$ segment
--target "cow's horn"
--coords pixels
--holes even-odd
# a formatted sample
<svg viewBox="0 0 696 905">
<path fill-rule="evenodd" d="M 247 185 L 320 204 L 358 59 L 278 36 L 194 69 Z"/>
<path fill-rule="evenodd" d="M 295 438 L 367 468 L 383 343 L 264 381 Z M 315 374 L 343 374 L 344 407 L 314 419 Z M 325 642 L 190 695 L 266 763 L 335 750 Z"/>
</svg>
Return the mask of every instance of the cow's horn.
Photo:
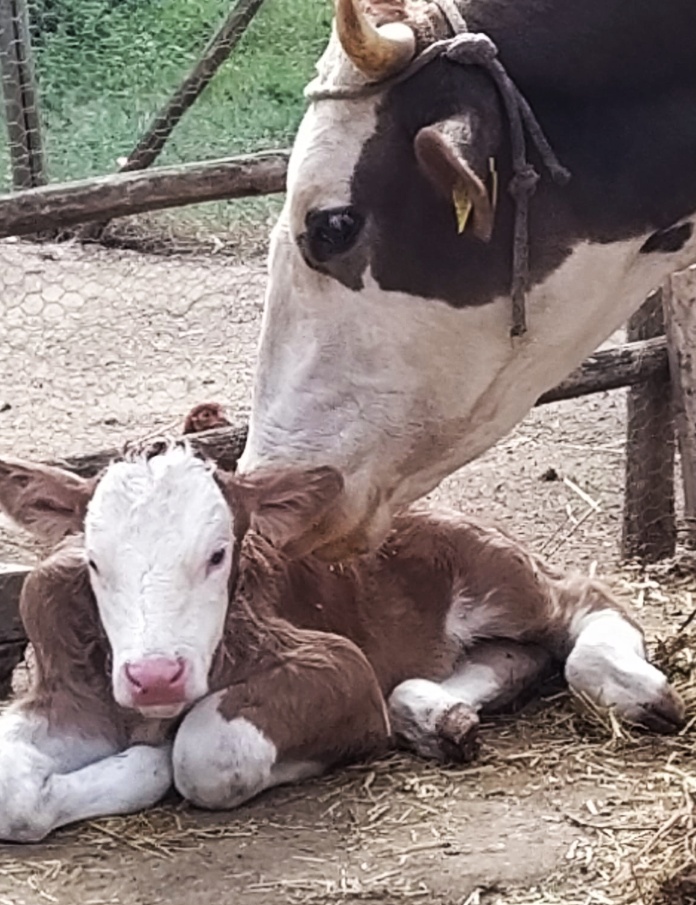
<svg viewBox="0 0 696 905">
<path fill-rule="evenodd" d="M 336 0 L 336 26 L 338 37 L 345 52 L 356 67 L 371 81 L 379 81 L 405 68 L 415 55 L 416 41 L 414 32 L 407 24 L 400 22 L 391 23 L 378 27 L 371 23 L 360 5 L 360 0 Z"/>
</svg>

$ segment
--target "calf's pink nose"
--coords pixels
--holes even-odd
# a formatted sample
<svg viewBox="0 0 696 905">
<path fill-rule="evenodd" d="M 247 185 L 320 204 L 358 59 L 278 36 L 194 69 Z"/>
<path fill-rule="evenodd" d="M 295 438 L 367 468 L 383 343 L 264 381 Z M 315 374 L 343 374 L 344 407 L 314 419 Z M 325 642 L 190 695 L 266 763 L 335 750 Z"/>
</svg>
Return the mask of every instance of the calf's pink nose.
<svg viewBox="0 0 696 905">
<path fill-rule="evenodd" d="M 161 657 L 152 657 L 125 664 L 124 671 L 135 704 L 152 706 L 181 703 L 185 702 L 185 689 L 187 674 L 187 666 L 184 660 Z"/>
</svg>

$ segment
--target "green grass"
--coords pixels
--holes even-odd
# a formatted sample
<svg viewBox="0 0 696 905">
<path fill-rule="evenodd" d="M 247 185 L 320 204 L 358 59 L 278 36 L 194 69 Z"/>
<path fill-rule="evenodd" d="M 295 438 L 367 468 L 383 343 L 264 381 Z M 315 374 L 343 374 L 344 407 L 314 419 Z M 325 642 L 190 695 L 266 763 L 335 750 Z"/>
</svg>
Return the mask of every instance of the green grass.
<svg viewBox="0 0 696 905">
<path fill-rule="evenodd" d="M 114 172 L 118 156 L 126 156 L 195 60 L 230 8 L 230 0 L 29 0 L 50 10 L 52 27 L 35 35 L 34 45 L 49 180 L 58 181 Z M 331 0 L 267 0 L 236 49 L 172 135 L 157 163 L 185 162 L 286 145 L 291 141 L 304 109 L 302 90 L 328 37 L 332 8 Z M 10 187 L 5 146 L 0 157 L 0 186 Z M 225 220 L 229 205 L 216 207 Z"/>
</svg>

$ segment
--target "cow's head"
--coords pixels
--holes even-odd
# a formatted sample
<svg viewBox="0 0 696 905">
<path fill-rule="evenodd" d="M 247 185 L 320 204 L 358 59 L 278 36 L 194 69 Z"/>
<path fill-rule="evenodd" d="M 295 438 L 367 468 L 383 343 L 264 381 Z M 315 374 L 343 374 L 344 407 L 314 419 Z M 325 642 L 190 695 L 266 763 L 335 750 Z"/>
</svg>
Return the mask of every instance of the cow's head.
<svg viewBox="0 0 696 905">
<path fill-rule="evenodd" d="M 448 33 L 446 23 L 428 2 L 385 3 L 365 11 L 356 0 L 339 0 L 333 35 L 309 92 L 357 92 L 357 97 L 313 100 L 298 132 L 289 167 L 287 201 L 271 241 L 269 282 L 249 438 L 239 471 L 298 460 L 313 465 L 334 464 L 345 476 L 347 495 L 332 524 L 307 538 L 308 550 L 341 535 L 350 550 L 380 539 L 395 505 L 425 493 L 458 463 L 453 437 L 460 433 L 509 356 L 509 314 L 506 304 L 486 305 L 494 291 L 504 296 L 508 275 L 503 266 L 495 287 L 489 287 L 478 264 L 468 286 L 458 280 L 460 258 L 499 256 L 489 241 L 495 198 L 491 162 L 499 151 L 501 124 L 496 90 L 483 74 L 436 62 L 391 91 L 359 97 L 361 90 L 397 73 L 429 42 Z M 476 296 L 472 307 L 457 311 L 462 294 Z M 472 206 L 464 227 L 467 198 Z"/>
<path fill-rule="evenodd" d="M 293 542 L 296 525 L 306 519 L 319 522 L 342 488 L 340 477 L 329 469 L 278 472 L 250 480 L 236 479 L 197 457 L 187 445 L 170 445 L 153 455 L 149 453 L 111 464 L 98 480 L 85 480 L 57 468 L 8 459 L 0 459 L 0 510 L 44 540 L 55 542 L 67 534 L 84 532 L 85 562 L 101 622 L 111 648 L 113 694 L 117 703 L 152 717 L 172 717 L 207 693 L 209 672 L 225 628 L 241 540 L 250 525 L 281 548 Z"/>
<path fill-rule="evenodd" d="M 573 218 L 593 202 L 577 194 L 568 205 L 561 189 L 542 179 L 532 205 L 531 289 L 527 302 L 528 333 L 511 339 L 511 282 L 514 210 L 509 191 L 511 159 L 507 125 L 493 81 L 480 67 L 457 65 L 440 56 L 406 79 L 395 78 L 429 43 L 452 34 L 437 4 L 419 0 L 337 0 L 334 33 L 307 93 L 310 102 L 290 158 L 285 206 L 272 235 L 268 285 L 248 443 L 238 469 L 245 474 L 273 464 L 332 465 L 344 475 L 346 492 L 331 521 L 306 538 L 306 546 L 337 556 L 374 545 L 381 538 L 396 508 L 427 493 L 447 475 L 487 449 L 519 421 L 543 391 L 562 378 L 609 334 L 642 299 L 640 281 L 629 304 L 623 296 L 626 265 L 610 245 L 598 245 L 589 264 Z M 567 137 L 554 118 L 556 107 L 536 108 L 563 162 L 570 165 Z M 472 30 L 488 27 L 475 18 L 485 8 L 504 12 L 504 3 L 467 6 Z"/>
</svg>

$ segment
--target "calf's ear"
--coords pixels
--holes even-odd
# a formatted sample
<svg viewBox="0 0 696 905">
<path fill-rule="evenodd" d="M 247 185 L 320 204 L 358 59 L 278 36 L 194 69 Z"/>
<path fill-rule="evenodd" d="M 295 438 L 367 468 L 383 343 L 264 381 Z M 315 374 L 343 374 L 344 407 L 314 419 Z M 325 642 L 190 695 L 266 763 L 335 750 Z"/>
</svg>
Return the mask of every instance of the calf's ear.
<svg viewBox="0 0 696 905">
<path fill-rule="evenodd" d="M 41 540 L 55 543 L 70 533 L 79 533 L 82 529 L 87 506 L 94 488 L 94 481 L 84 479 L 57 467 L 28 463 L 17 459 L 0 457 L 0 509 L 16 523 L 29 531 Z"/>
<path fill-rule="evenodd" d="M 472 213 L 471 229 L 480 240 L 488 242 L 492 234 L 497 198 L 497 176 L 494 159 L 499 140 L 499 129 L 490 123 L 484 122 L 477 112 L 473 110 L 421 128 L 414 138 L 414 148 L 419 167 L 437 191 L 453 206 L 453 224 L 461 234 L 467 226 Z"/>
<path fill-rule="evenodd" d="M 322 521 L 339 497 L 343 489 L 343 479 L 339 472 L 329 467 L 319 467 L 307 470 L 260 470 L 248 476 L 236 476 L 228 480 L 228 489 L 231 495 L 235 518 L 244 520 L 250 528 L 268 539 L 272 544 L 290 555 L 301 555 L 305 547 L 305 540 L 321 530 Z"/>
</svg>

